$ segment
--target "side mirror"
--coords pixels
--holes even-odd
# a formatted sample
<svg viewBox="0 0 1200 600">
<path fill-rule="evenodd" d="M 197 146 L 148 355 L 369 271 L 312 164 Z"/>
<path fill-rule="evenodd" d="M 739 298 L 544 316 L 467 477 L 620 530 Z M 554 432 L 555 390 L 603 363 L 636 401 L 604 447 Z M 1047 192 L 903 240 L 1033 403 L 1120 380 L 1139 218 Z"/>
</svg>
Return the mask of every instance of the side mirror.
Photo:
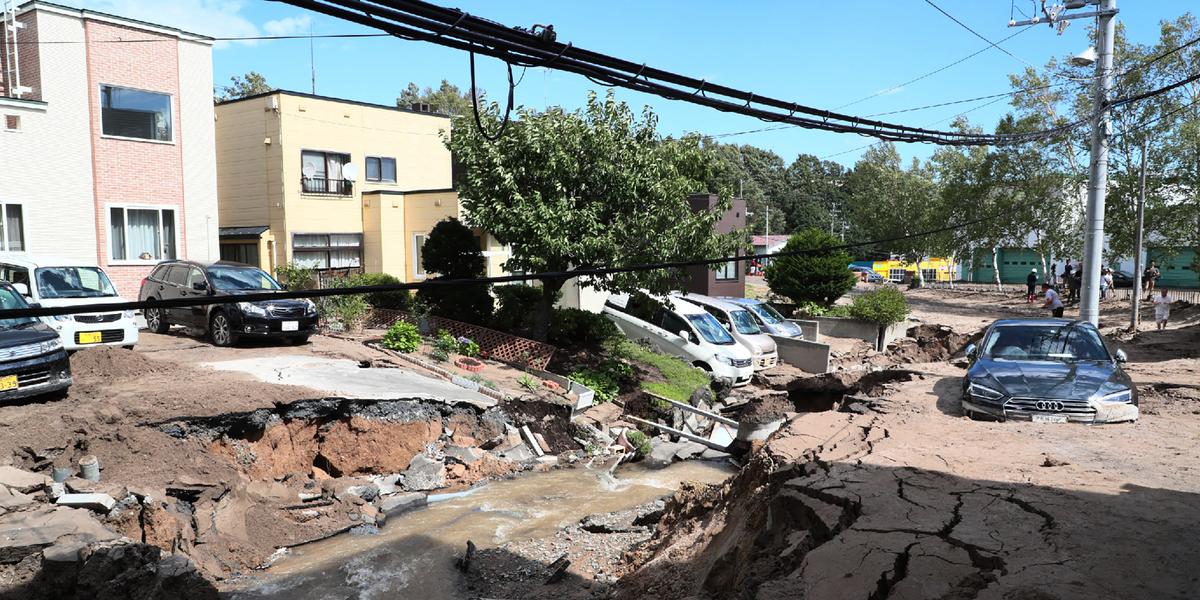
<svg viewBox="0 0 1200 600">
<path fill-rule="evenodd" d="M 28 286 L 24 283 L 14 283 L 13 288 L 20 294 L 25 297 L 29 297 L 30 291 Z"/>
<path fill-rule="evenodd" d="M 690 333 L 686 330 L 680 330 L 679 335 L 684 341 L 686 343 L 691 344 L 692 340 Z"/>
<path fill-rule="evenodd" d="M 974 359 L 977 351 L 977 348 L 975 344 L 969 344 L 965 349 L 965 356 L 970 359 Z"/>
<path fill-rule="evenodd" d="M 1118 363 L 1125 363 L 1128 361 L 1128 357 L 1124 350 L 1118 349 L 1115 353 L 1115 358 Z"/>
<path fill-rule="evenodd" d="M 208 284 L 203 281 L 199 281 L 192 283 L 192 290 L 199 291 L 203 292 L 208 290 Z"/>
<path fill-rule="evenodd" d="M 28 303 L 28 307 L 31 308 L 42 308 L 42 307 L 41 303 L 33 302 L 32 303 Z"/>
</svg>

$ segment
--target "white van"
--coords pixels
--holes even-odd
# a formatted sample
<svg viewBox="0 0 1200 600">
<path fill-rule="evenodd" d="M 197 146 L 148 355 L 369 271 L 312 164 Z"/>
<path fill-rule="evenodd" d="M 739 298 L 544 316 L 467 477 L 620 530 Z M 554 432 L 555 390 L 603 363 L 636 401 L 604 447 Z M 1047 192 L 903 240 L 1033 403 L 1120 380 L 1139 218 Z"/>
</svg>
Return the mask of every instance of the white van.
<svg viewBox="0 0 1200 600">
<path fill-rule="evenodd" d="M 609 296 L 602 311 L 630 340 L 645 340 L 662 353 L 678 357 L 718 377 L 729 379 L 735 387 L 748 384 L 754 372 L 751 352 L 735 340 L 729 332 L 710 314 L 700 307 L 679 297 L 657 298 L 643 293 L 627 294 L 620 293 Z"/>
<path fill-rule="evenodd" d="M 736 341 L 752 352 L 754 362 L 753 367 L 756 372 L 776 367 L 778 360 L 777 347 L 776 343 L 767 332 L 760 328 L 757 322 L 746 307 L 730 302 L 699 294 L 689 293 L 682 297 L 699 306 L 711 314 L 729 331 Z"/>
<path fill-rule="evenodd" d="M 29 301 L 47 308 L 91 304 L 114 304 L 130 301 L 119 296 L 105 272 L 95 264 L 77 260 L 49 258 L 18 253 L 0 253 L 0 279 L 8 281 Z M 42 317 L 43 321 L 57 331 L 64 346 L 70 351 L 94 346 L 105 345 L 132 347 L 138 342 L 138 331 L 133 310 Z"/>
</svg>

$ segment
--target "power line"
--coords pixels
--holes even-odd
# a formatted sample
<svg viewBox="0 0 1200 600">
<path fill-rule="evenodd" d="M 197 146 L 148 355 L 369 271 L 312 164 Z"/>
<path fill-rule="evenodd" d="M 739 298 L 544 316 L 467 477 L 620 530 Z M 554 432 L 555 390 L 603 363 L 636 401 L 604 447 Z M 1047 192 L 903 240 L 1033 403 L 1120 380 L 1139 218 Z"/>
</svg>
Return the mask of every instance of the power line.
<svg viewBox="0 0 1200 600">
<path fill-rule="evenodd" d="M 949 145 L 997 145 L 1025 143 L 1060 133 L 1060 129 L 1000 135 L 930 130 L 874 120 L 811 107 L 717 84 L 587 50 L 474 16 L 458 10 L 445 8 L 417 0 L 280 0 L 286 3 L 389 32 L 404 39 L 426 41 L 466 51 L 489 55 L 517 65 L 550 67 L 587 76 L 597 81 L 655 95 L 755 117 L 765 121 L 786 123 L 806 128 L 845 133 L 854 133 L 890 141 L 927 142 Z M 1062 126 L 1067 130 L 1083 123 Z"/>
<path fill-rule="evenodd" d="M 485 285 L 523 281 L 565 279 L 580 277 L 595 277 L 614 274 L 717 265 L 763 259 L 799 256 L 889 243 L 933 235 L 967 227 L 998 218 L 1002 213 L 995 213 L 960 223 L 883 239 L 818 248 L 739 256 L 642 264 L 618 267 L 583 268 L 561 271 L 465 279 L 431 280 L 420 282 L 386 285 L 240 294 L 221 296 L 202 296 L 161 300 L 103 304 L 99 303 L 51 307 L 0 310 L 0 319 L 50 316 L 100 312 L 188 307 L 288 299 L 299 299 L 399 291 L 416 291 L 424 289 Z"/>
<path fill-rule="evenodd" d="M 942 14 L 961 27 L 980 39 L 988 43 L 990 46 L 1019 61 L 1026 65 L 1036 69 L 1037 67 L 995 43 L 943 9 L 931 0 L 925 0 L 925 2 Z"/>
<path fill-rule="evenodd" d="M 358 34 L 284 35 L 212 37 L 207 39 L 217 42 L 238 41 L 269 41 L 276 40 L 337 38 L 342 39 L 367 38 L 394 37 L 386 33 L 360 33 Z M 16 44 L 25 45 L 61 45 L 95 43 L 141 43 L 178 42 L 178 38 L 171 37 L 167 38 L 144 38 L 101 40 L 35 40 L 17 41 Z"/>
</svg>

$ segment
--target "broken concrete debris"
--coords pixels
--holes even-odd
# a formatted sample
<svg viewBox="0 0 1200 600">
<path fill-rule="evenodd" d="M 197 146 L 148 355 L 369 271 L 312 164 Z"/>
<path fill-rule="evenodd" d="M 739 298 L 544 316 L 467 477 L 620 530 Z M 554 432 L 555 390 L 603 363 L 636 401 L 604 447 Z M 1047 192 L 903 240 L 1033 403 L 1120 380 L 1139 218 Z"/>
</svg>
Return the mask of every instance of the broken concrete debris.
<svg viewBox="0 0 1200 600">
<path fill-rule="evenodd" d="M 34 473 L 6 465 L 0 467 L 0 484 L 8 488 L 19 492 L 26 493 L 38 491 L 48 486 L 52 481 L 44 475 Z"/>
<path fill-rule="evenodd" d="M 73 508 L 83 508 L 103 513 L 108 513 L 117 505 L 117 501 L 107 494 L 99 493 L 67 493 L 58 497 L 55 503 L 61 506 L 65 506 Z"/>
<path fill-rule="evenodd" d="M 446 468 L 443 462 L 429 458 L 422 453 L 413 458 L 409 467 L 404 474 L 403 486 L 410 491 L 424 491 L 433 490 L 444 486 L 446 481 Z"/>
<path fill-rule="evenodd" d="M 76 540 L 87 542 L 113 540 L 119 537 L 95 520 L 90 512 L 61 506 L 55 507 L 45 506 L 40 508 L 0 515 L 0 564 L 11 564 L 52 545 L 69 535 Z"/>
</svg>

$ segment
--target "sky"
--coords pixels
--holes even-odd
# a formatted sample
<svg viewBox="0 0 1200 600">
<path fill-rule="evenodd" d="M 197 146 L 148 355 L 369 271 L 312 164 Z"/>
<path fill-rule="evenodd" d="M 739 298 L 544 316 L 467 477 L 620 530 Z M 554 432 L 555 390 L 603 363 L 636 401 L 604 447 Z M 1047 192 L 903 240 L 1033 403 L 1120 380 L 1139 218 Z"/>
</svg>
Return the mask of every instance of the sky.
<svg viewBox="0 0 1200 600">
<path fill-rule="evenodd" d="M 1032 27 L 1000 45 L 1013 56 L 992 47 L 921 0 L 834 2 L 825 0 L 736 2 L 701 0 L 614 0 L 599 2 L 552 0 L 457 0 L 453 3 L 434 1 L 509 25 L 554 24 L 559 41 L 763 95 L 862 116 L 1009 91 L 1008 75 L 1056 56 L 1079 53 L 1089 46 L 1086 21 L 1075 21 L 1061 36 L 1045 25 Z M 317 94 L 390 105 L 409 82 L 436 87 L 444 78 L 466 90 L 469 86 L 468 56 L 464 52 L 427 43 L 387 38 L 315 40 L 314 47 Z M 373 30 L 278 2 L 244 0 L 66 0 L 70 4 L 221 37 L 265 35 L 364 33 Z M 216 86 L 249 71 L 259 71 L 273 87 L 306 92 L 312 91 L 309 39 L 219 43 L 213 53 Z M 789 162 L 804 152 L 851 166 L 873 140 L 856 135 L 787 128 L 718 138 L 773 150 Z M 660 132 L 671 135 L 697 131 L 711 136 L 774 126 L 748 117 L 619 89 L 616 96 L 637 108 L 649 104 L 658 115 Z M 516 104 L 537 108 L 558 105 L 571 109 L 582 106 L 589 90 L 605 89 L 573 73 L 541 69 L 517 70 Z M 1016 8 L 1032 15 L 1032 0 L 934 0 L 940 7 L 994 43 L 1018 31 L 1006 25 Z M 1150 44 L 1158 40 L 1159 22 L 1198 8 L 1192 0 L 1124 0 L 1118 17 L 1131 41 Z M 956 115 L 966 110 L 971 121 L 989 131 L 1008 108 L 1006 100 L 985 106 L 987 100 L 878 118 L 904 124 L 944 129 Z M 494 99 L 505 99 L 505 65 L 487 57 L 477 58 L 477 83 Z M 898 85 L 985 48 L 985 52 L 940 73 L 903 87 Z M 928 144 L 900 144 L 901 156 L 927 158 L 933 149 Z"/>
</svg>

